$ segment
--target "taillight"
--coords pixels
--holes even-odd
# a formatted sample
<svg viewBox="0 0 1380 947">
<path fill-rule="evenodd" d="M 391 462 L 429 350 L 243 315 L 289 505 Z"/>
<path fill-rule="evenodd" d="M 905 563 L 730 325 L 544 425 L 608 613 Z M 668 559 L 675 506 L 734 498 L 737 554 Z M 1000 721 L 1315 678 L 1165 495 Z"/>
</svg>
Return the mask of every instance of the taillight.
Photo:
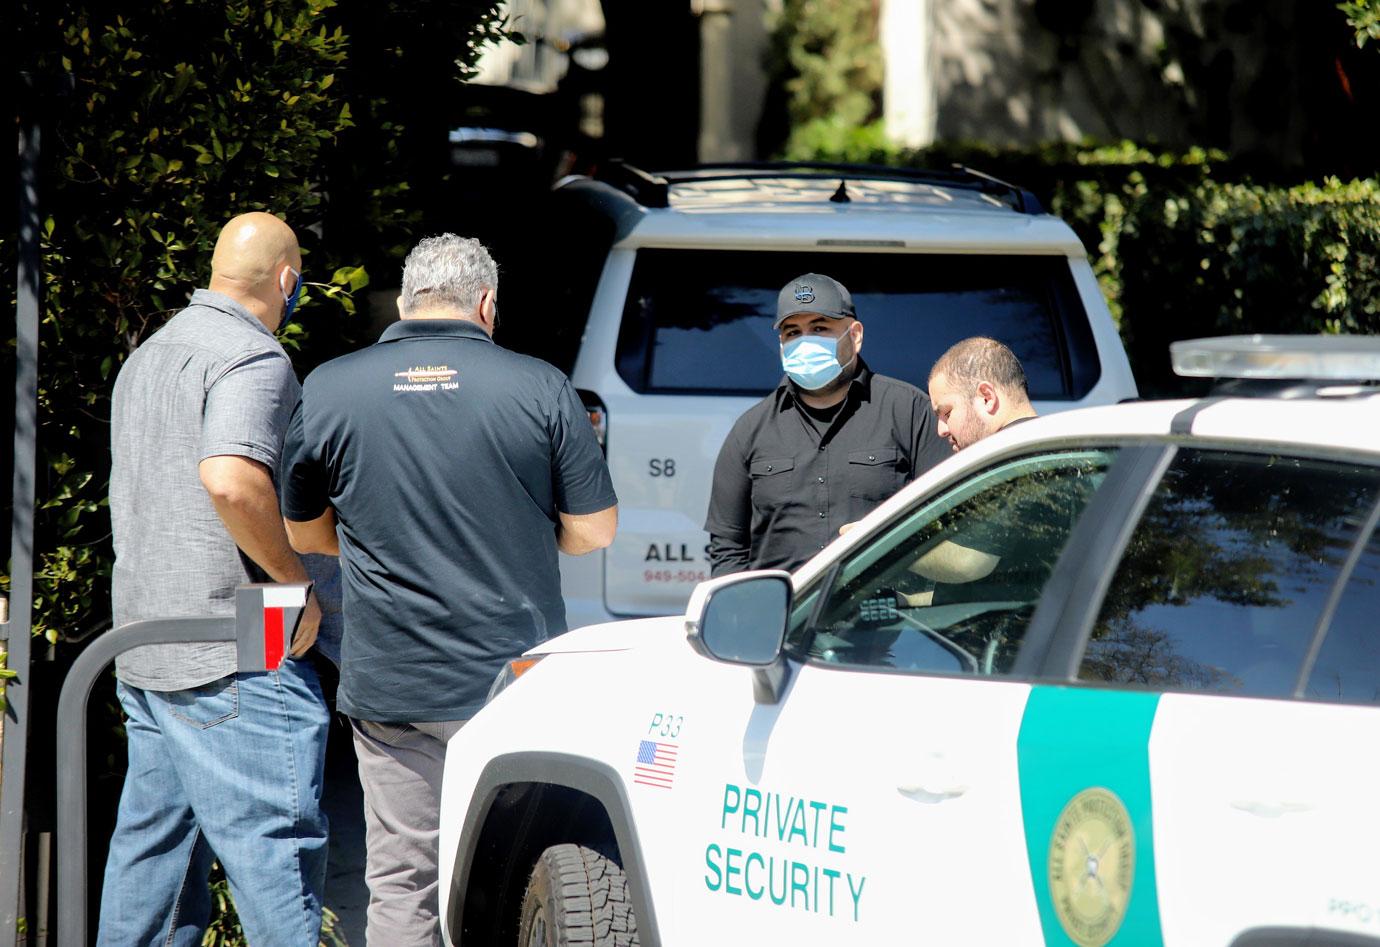
<svg viewBox="0 0 1380 947">
<path fill-rule="evenodd" d="M 597 394 L 587 390 L 577 389 L 577 393 L 580 397 L 584 406 L 587 411 L 598 442 L 602 450 L 607 454 L 607 410 L 604 404 Z"/>
</svg>

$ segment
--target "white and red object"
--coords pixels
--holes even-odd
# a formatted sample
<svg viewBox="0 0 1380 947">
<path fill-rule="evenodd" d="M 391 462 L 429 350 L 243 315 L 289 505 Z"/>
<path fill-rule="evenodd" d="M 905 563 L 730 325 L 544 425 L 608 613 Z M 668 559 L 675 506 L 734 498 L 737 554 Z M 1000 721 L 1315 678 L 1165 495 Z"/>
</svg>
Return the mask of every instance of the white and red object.
<svg viewBox="0 0 1380 947">
<path fill-rule="evenodd" d="M 238 668 L 241 672 L 276 671 L 290 650 L 292 638 L 300 621 L 312 583 L 290 583 L 286 584 L 249 584 L 236 588 L 236 620 Z"/>
</svg>

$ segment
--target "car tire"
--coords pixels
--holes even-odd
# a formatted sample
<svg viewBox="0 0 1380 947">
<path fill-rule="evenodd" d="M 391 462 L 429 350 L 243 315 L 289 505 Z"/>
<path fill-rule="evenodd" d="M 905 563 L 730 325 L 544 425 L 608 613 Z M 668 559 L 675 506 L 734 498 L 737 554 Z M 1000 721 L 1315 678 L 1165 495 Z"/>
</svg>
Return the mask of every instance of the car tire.
<svg viewBox="0 0 1380 947">
<path fill-rule="evenodd" d="M 615 861 L 589 848 L 574 844 L 561 844 L 545 849 L 532 870 L 522 905 L 518 944 L 523 947 L 636 947 L 639 942 L 625 874 Z"/>
</svg>

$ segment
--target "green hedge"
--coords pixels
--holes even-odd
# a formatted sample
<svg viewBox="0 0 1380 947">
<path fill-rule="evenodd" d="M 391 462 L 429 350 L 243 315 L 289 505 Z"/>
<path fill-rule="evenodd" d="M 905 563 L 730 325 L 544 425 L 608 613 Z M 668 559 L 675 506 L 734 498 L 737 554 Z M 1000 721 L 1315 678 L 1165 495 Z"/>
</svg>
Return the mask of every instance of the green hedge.
<svg viewBox="0 0 1380 947">
<path fill-rule="evenodd" d="M 1380 256 L 1380 181 L 1366 180 L 1344 183 L 1333 180 L 1285 188 L 1210 181 L 1180 192 L 1159 192 L 1143 186 L 1129 188 L 1131 199 L 1106 222 L 1100 277 L 1121 312 L 1121 330 L 1143 389 L 1150 394 L 1174 389 L 1167 353 L 1170 341 L 1197 336 L 1256 332 L 1380 334 L 1380 284 L 1376 277 Z"/>
<path fill-rule="evenodd" d="M 486 42 L 506 33 L 505 18 L 493 0 L 386 0 L 365 4 L 318 0 L 165 0 L 131 3 L 90 0 L 49 0 L 19 6 L 14 43 L 18 67 L 38 78 L 37 90 L 23 96 L 42 125 L 42 307 L 33 629 L 51 642 L 98 630 L 109 621 L 110 528 L 107 505 L 109 395 L 123 358 L 184 304 L 191 288 L 205 283 L 216 232 L 233 214 L 264 209 L 283 215 L 302 240 L 306 286 L 299 318 L 281 334 L 300 371 L 354 346 L 351 296 L 369 283 L 363 262 L 396 264 L 426 210 L 439 204 L 417 167 L 446 152 L 423 144 L 443 139 L 447 115 L 434 104 L 459 88 Z M 14 237 L 0 232 L 0 270 L 14 306 Z M 8 348 L 0 356 L 9 371 L 15 354 Z M 51 92 L 66 75 L 69 94 Z"/>
<path fill-rule="evenodd" d="M 1377 281 L 1377 259 L 1380 255 L 1380 180 L 1297 182 L 1277 179 L 1271 169 L 1245 163 L 1217 152 L 1162 153 L 1129 143 L 1098 147 L 1061 143 L 1028 150 L 1003 150 L 984 145 L 947 144 L 907 153 L 888 148 L 877 126 L 831 130 L 789 152 L 792 159 L 851 161 L 937 168 L 963 163 L 1022 185 L 1040 196 L 1050 210 L 1068 222 L 1083 241 L 1123 337 L 1144 396 L 1168 395 L 1182 390 L 1169 370 L 1168 342 L 1211 334 L 1257 332 L 1380 334 L 1380 285 Z"/>
</svg>

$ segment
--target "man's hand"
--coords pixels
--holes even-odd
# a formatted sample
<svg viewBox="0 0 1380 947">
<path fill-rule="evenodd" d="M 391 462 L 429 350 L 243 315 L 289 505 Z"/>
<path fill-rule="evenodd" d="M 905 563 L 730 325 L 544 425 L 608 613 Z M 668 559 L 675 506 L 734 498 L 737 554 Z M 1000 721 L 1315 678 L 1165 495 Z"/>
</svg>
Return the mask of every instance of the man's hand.
<svg viewBox="0 0 1380 947">
<path fill-rule="evenodd" d="M 295 658 L 299 658 L 305 655 L 315 642 L 322 618 L 322 611 L 314 591 L 308 595 L 307 602 L 292 641 L 291 656 Z"/>
<path fill-rule="evenodd" d="M 280 512 L 277 495 L 269 469 L 257 461 L 236 455 L 216 455 L 203 460 L 199 466 L 200 478 L 225 528 L 236 545 L 276 583 L 309 582 L 310 577 L 289 543 Z M 314 595 L 310 595 L 293 642 L 292 657 L 299 657 L 314 644 L 321 619 L 321 611 Z"/>
<path fill-rule="evenodd" d="M 904 605 L 899 607 L 911 608 L 930 607 L 933 603 L 934 589 L 924 591 L 915 593 L 898 593 L 899 597 L 904 600 Z"/>
<path fill-rule="evenodd" d="M 846 534 L 858 525 L 858 521 L 842 524 L 838 532 L 841 537 Z"/>
</svg>

